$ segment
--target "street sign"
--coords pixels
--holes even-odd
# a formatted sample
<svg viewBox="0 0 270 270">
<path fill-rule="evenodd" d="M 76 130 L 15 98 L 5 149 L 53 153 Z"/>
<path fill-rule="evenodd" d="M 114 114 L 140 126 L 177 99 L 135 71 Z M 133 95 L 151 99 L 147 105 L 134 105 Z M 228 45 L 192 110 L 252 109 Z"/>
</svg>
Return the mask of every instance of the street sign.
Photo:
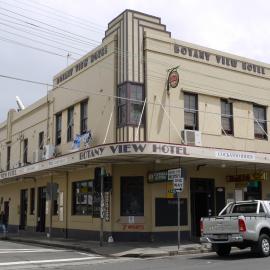
<svg viewBox="0 0 270 270">
<path fill-rule="evenodd" d="M 179 169 L 174 169 L 168 170 L 168 181 L 174 181 L 172 180 L 176 177 L 181 177 L 181 168 L 177 168 Z"/>
<path fill-rule="evenodd" d="M 173 186 L 175 191 L 178 192 L 182 192 L 184 187 L 184 178 L 176 176 L 176 177 L 173 178 Z"/>
</svg>

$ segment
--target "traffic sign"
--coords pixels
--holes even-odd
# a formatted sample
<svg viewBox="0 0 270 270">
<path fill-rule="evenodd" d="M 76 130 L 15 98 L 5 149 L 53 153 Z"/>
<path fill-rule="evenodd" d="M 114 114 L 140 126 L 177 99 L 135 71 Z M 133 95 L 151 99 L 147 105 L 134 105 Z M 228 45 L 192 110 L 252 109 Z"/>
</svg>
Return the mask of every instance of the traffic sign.
<svg viewBox="0 0 270 270">
<path fill-rule="evenodd" d="M 174 181 L 172 180 L 176 177 L 181 177 L 181 168 L 177 168 L 179 169 L 174 169 L 168 170 L 168 181 Z"/>
<path fill-rule="evenodd" d="M 184 187 L 184 178 L 177 176 L 175 178 L 174 176 L 173 182 L 173 186 L 176 192 L 182 192 Z"/>
</svg>

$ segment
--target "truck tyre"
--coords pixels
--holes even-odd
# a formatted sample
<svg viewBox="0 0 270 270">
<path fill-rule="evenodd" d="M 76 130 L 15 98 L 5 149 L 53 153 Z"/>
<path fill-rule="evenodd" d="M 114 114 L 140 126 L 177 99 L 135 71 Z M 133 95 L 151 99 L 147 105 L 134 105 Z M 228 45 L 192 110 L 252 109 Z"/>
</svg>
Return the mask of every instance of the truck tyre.
<svg viewBox="0 0 270 270">
<path fill-rule="evenodd" d="M 269 236 L 265 234 L 261 234 L 256 245 L 256 246 L 255 250 L 257 254 L 261 257 L 268 257 L 270 254 L 270 240 Z"/>
<path fill-rule="evenodd" d="M 231 246 L 227 244 L 214 244 L 213 247 L 215 251 L 217 254 L 218 255 L 221 257 L 229 256 L 229 255 L 231 251 Z"/>
</svg>

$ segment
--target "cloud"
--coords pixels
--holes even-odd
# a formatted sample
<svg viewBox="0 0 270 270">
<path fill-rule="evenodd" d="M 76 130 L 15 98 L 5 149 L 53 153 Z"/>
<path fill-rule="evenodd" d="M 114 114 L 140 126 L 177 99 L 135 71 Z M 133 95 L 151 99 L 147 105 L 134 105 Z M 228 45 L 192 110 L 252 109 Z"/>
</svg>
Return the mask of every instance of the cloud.
<svg viewBox="0 0 270 270">
<path fill-rule="evenodd" d="M 161 0 L 157 1 L 151 0 L 147 1 L 137 0 L 105 0 L 96 1 L 80 0 L 49 0 L 45 2 L 40 0 L 3 0 L 9 4 L 31 9 L 32 12 L 23 12 L 24 15 L 41 20 L 56 27 L 64 28 L 66 31 L 75 32 L 79 35 L 85 36 L 92 40 L 93 44 L 100 42 L 109 22 L 126 8 L 133 9 L 161 17 L 162 21 L 172 33 L 173 38 L 182 40 L 223 51 L 266 62 L 270 62 L 270 55 L 269 16 L 268 12 L 270 5 L 269 1 L 263 0 L 252 1 L 248 0 L 229 0 L 225 1 L 213 0 L 187 0 L 169 1 Z M 62 69 L 66 67 L 66 59 L 10 44 L 0 41 L 0 55 L 1 61 L 0 74 L 4 74 L 48 82 L 52 82 L 52 77 Z M 0 121 L 6 120 L 6 115 L 9 108 L 16 107 L 15 96 L 19 95 L 27 106 L 47 93 L 45 88 L 22 83 L 0 79 L 1 87 L 0 110 Z M 48 13 L 44 13 L 45 7 L 35 8 L 38 2 L 91 22 L 82 22 L 80 27 L 62 22 L 60 16 L 57 21 L 47 17 L 57 13 L 52 9 L 47 9 Z M 93 47 L 80 44 L 80 48 L 87 51 Z M 0 32 L 1 36 L 9 36 L 2 33 L 1 29 L 8 29 L 0 24 Z M 70 23 L 77 21 L 74 17 L 70 17 Z M 1 6 L 11 8 L 1 2 Z M 5 18 L 0 15 L 0 23 Z"/>
</svg>

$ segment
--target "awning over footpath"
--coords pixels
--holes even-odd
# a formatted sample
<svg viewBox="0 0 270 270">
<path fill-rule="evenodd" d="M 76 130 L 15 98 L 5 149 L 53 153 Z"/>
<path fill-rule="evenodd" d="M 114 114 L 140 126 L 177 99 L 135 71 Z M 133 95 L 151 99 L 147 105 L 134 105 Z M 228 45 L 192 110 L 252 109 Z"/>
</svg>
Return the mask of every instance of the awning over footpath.
<svg viewBox="0 0 270 270">
<path fill-rule="evenodd" d="M 157 159 L 165 163 L 170 163 L 177 162 L 181 157 L 181 164 L 196 164 L 205 163 L 211 165 L 218 165 L 225 164 L 229 166 L 249 167 L 253 165 L 260 169 L 270 169 L 270 154 L 266 153 L 237 151 L 233 150 L 214 148 L 201 147 L 178 144 L 173 144 L 157 142 L 133 142 L 131 143 L 118 143 L 95 146 L 78 151 L 69 153 L 64 155 L 25 166 L 0 173 L 0 182 L 5 183 L 9 180 L 32 176 L 41 175 L 52 172 L 61 172 L 82 168 L 84 168 L 89 165 L 94 165 L 110 163 L 122 164 L 135 163 L 146 163 L 153 162 Z"/>
</svg>

